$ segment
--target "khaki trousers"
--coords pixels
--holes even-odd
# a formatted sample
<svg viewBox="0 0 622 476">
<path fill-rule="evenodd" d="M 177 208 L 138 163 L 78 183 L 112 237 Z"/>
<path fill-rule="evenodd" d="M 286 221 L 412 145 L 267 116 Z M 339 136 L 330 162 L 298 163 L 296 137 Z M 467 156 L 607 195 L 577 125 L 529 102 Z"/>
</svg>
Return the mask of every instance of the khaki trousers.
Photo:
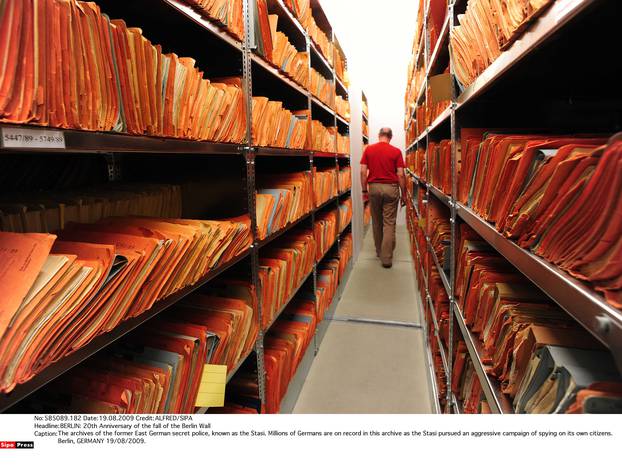
<svg viewBox="0 0 622 476">
<path fill-rule="evenodd" d="M 396 220 L 398 209 L 400 193 L 398 184 L 393 184 L 371 183 L 369 186 L 369 197 L 374 241 L 377 255 L 380 257 L 382 264 L 387 265 L 392 264 L 393 252 L 395 247 L 396 237 Z"/>
</svg>

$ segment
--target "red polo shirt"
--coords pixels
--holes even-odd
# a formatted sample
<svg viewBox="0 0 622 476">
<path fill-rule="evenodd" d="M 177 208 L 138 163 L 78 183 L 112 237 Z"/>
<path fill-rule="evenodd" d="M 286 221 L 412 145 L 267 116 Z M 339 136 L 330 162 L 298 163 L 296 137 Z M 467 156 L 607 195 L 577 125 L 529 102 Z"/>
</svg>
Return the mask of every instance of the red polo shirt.
<svg viewBox="0 0 622 476">
<path fill-rule="evenodd" d="M 405 167 L 401 150 L 385 142 L 379 142 L 369 146 L 365 149 L 360 163 L 366 165 L 369 171 L 368 180 L 369 183 L 383 183 L 388 184 L 399 183 L 396 169 Z"/>
</svg>

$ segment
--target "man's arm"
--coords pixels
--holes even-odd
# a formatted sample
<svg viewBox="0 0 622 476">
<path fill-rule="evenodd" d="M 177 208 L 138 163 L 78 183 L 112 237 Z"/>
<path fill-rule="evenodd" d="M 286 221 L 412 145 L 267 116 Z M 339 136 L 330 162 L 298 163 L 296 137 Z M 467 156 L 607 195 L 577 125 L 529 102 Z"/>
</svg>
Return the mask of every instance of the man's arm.
<svg viewBox="0 0 622 476">
<path fill-rule="evenodd" d="M 363 195 L 363 200 L 366 201 L 368 200 L 368 168 L 366 164 L 361 164 L 360 178 Z"/>
<path fill-rule="evenodd" d="M 397 173 L 399 184 L 399 185 L 401 192 L 401 202 L 402 206 L 406 206 L 406 183 L 404 171 L 404 168 L 397 168 Z"/>
</svg>

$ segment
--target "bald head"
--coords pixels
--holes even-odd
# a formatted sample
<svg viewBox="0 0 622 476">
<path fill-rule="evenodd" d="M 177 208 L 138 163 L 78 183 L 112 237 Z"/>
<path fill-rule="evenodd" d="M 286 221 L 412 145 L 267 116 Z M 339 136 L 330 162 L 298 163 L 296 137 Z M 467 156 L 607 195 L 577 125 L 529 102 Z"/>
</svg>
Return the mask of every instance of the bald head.
<svg viewBox="0 0 622 476">
<path fill-rule="evenodd" d="M 379 132 L 379 136 L 378 136 L 380 141 L 389 142 L 390 142 L 393 136 L 392 129 L 388 127 L 382 127 Z"/>
</svg>

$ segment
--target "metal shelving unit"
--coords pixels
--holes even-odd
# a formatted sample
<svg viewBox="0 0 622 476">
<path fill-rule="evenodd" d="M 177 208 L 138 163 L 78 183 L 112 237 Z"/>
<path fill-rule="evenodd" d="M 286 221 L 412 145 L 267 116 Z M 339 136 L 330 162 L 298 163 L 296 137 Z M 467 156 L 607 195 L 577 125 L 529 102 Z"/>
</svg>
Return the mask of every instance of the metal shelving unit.
<svg viewBox="0 0 622 476">
<path fill-rule="evenodd" d="M 560 269 L 519 246 L 499 233 L 496 229 L 465 206 L 456 204 L 458 216 L 472 228 L 487 242 L 493 247 L 523 274 L 557 303 L 570 315 L 581 324 L 606 346 L 611 350 L 620 368 L 622 368 L 622 312 L 608 304 L 602 296 L 589 288 Z"/>
<path fill-rule="evenodd" d="M 418 261 L 417 272 L 422 274 L 426 293 L 432 305 L 428 290 L 429 279 L 422 267 L 424 253 L 430 253 L 450 299 L 450 334 L 448 356 L 453 356 L 453 336 L 456 331 L 465 342 L 488 405 L 493 413 L 513 413 L 512 403 L 501 390 L 499 382 L 488 374 L 486 365 L 482 361 L 482 347 L 478 337 L 472 334 L 455 299 L 457 223 L 466 223 L 521 273 L 530 280 L 610 350 L 618 365 L 622 370 L 622 311 L 608 304 L 602 296 L 581 282 L 500 234 L 493 226 L 477 215 L 467 206 L 457 203 L 452 197 L 458 194 L 459 134 L 462 127 L 494 127 L 497 121 L 504 127 L 533 127 L 533 113 L 519 110 L 534 102 L 546 103 L 546 96 L 561 88 L 551 76 L 549 85 L 542 82 L 551 57 L 560 57 L 553 68 L 557 77 L 563 74 L 559 67 L 574 57 L 572 48 L 565 52 L 562 47 L 569 39 L 580 45 L 583 39 L 579 22 L 585 20 L 589 24 L 598 24 L 605 14 L 612 17 L 614 3 L 603 0 L 556 0 L 543 13 L 519 32 L 520 36 L 467 88 L 460 90 L 449 50 L 449 38 L 457 23 L 457 16 L 465 11 L 467 0 L 448 0 L 447 13 L 435 47 L 430 51 L 430 35 L 427 27 L 430 4 L 425 1 L 424 32 L 414 60 L 425 61 L 426 77 L 415 98 L 419 104 L 431 75 L 443 67 L 439 61 L 447 55 L 452 79 L 452 99 L 450 105 L 406 147 L 408 151 L 425 150 L 425 160 L 429 163 L 428 149 L 430 142 L 451 139 L 452 194 L 446 194 L 428 182 L 426 177 L 418 177 L 407 168 L 411 188 L 423 187 L 426 201 L 436 199 L 450 209 L 451 240 L 449 246 L 449 271 L 442 270 L 426 235 L 427 249 L 421 250 L 416 240 L 415 254 Z M 558 118 L 553 111 L 545 108 L 552 128 L 559 130 L 565 127 L 574 132 L 577 125 L 567 118 L 568 106 L 560 106 L 563 102 L 574 104 L 574 95 L 581 96 L 580 89 L 570 87 L 562 91 L 570 96 L 557 102 L 551 101 L 551 107 L 561 110 Z M 462 412 L 462 404 L 451 391 L 451 364 L 448 374 L 448 402 L 455 412 Z M 540 88 L 545 92 L 535 99 L 521 97 L 513 102 L 514 93 L 521 89 L 528 92 Z M 406 130 L 410 129 L 416 115 L 414 110 L 408 119 Z M 578 107 L 573 112 L 576 118 L 586 115 L 585 111 Z M 593 101 L 601 103 L 596 92 Z M 540 70 L 537 78 L 531 73 Z M 608 130 L 599 124 L 600 130 Z M 549 53 L 542 53 L 546 47 Z"/>
<path fill-rule="evenodd" d="M 281 71 L 260 56 L 254 53 L 251 53 L 251 58 L 254 63 L 262 67 L 266 71 L 272 75 L 277 78 L 290 88 L 303 96 L 307 96 L 307 92 L 305 88 L 290 78 Z"/>
<path fill-rule="evenodd" d="M 312 95 L 311 98 L 313 104 L 321 108 L 329 114 L 334 116 L 336 115 L 333 109 L 331 109 L 328 105 L 324 104 L 321 100 L 316 97 Z"/>
<path fill-rule="evenodd" d="M 46 132 L 62 136 L 64 141 L 64 147 L 43 149 L 32 147 L 0 147 L 0 153 L 17 152 L 46 154 L 89 153 L 125 153 L 164 154 L 192 154 L 203 155 L 207 158 L 217 155 L 235 155 L 244 153 L 244 144 L 219 143 L 170 138 L 142 136 L 111 132 L 96 132 L 35 126 L 24 126 L 8 124 L 4 125 L 0 123 L 0 128 L 5 127 L 18 130 L 25 135 Z"/>
<path fill-rule="evenodd" d="M 538 46 L 557 32 L 589 6 L 599 0 L 556 0 L 541 17 L 534 22 L 509 49 L 505 51 L 467 88 L 455 99 L 456 107 L 460 108 L 476 99 L 506 73 L 536 50 Z"/>
<path fill-rule="evenodd" d="M 35 154 L 42 159 L 62 154 L 98 154 L 107 160 L 109 180 L 117 180 L 120 176 L 120 164 L 128 157 L 142 160 L 174 154 L 196 156 L 197 160 L 208 162 L 223 156 L 237 156 L 244 160 L 245 182 L 241 188 L 250 218 L 254 239 L 249 250 L 215 269 L 194 285 L 183 289 L 157 303 L 142 315 L 124 322 L 109 333 L 99 336 L 86 346 L 46 368 L 32 379 L 7 395 L 0 395 L 0 412 L 6 410 L 152 318 L 235 265 L 244 266 L 255 289 L 259 289 L 259 254 L 262 248 L 308 219 L 313 226 L 316 213 L 338 203 L 339 198 L 350 191 L 339 194 L 262 241 L 258 239 L 256 223 L 256 163 L 264 157 L 308 157 L 308 170 L 312 170 L 315 159 L 334 160 L 334 167 L 349 166 L 350 155 L 253 146 L 251 122 L 247 119 L 245 143 L 241 144 L 203 142 L 170 138 L 140 136 L 118 133 L 58 129 L 8 124 L 0 126 L 18 129 L 24 133 L 48 131 L 63 137 L 65 147 L 54 149 L 0 147 L 0 160 L 5 153 Z M 199 66 L 215 77 L 241 75 L 247 118 L 252 118 L 252 97 L 259 92 L 310 111 L 312 117 L 316 112 L 325 125 L 338 127 L 339 133 L 349 135 L 349 123 L 315 98 L 305 89 L 257 54 L 251 33 L 253 27 L 252 14 L 253 0 L 244 0 L 243 7 L 245 36 L 242 42 L 198 11 L 179 0 L 117 2 L 113 0 L 96 0 L 102 10 L 113 18 L 122 18 L 132 26 L 144 28 L 145 36 L 162 45 L 164 50 L 195 57 Z M 279 15 L 279 29 L 283 28 L 297 49 L 308 53 L 310 66 L 316 63 L 331 79 L 336 78 L 333 68 L 312 41 L 297 19 L 281 0 L 267 0 L 269 13 Z M 228 374 L 227 380 L 232 379 L 242 364 L 251 357 L 256 360 L 260 400 L 265 403 L 265 372 L 263 362 L 263 332 L 261 325 L 256 345 Z M 327 27 L 326 33 L 332 42 L 334 35 L 318 1 L 313 0 L 313 13 L 321 17 L 320 27 Z M 317 266 L 321 260 L 316 260 L 313 270 L 290 297 L 290 301 L 312 274 L 313 297 L 316 289 Z M 338 78 L 333 85 L 347 98 L 348 90 Z M 341 233 L 338 237 L 322 258 L 332 250 L 339 250 Z M 257 295 L 259 312 L 257 318 L 261 324 L 261 296 Z M 162 24 L 161 18 L 166 18 L 172 25 Z M 317 348 L 313 348 L 311 354 L 315 355 Z M 241 263 L 248 258 L 248 265 Z"/>
<path fill-rule="evenodd" d="M 14 405 L 59 377 L 98 352 L 114 343 L 127 334 L 155 317 L 230 268 L 251 255 L 250 249 L 211 271 L 194 285 L 182 289 L 162 300 L 155 303 L 152 308 L 140 315 L 123 322 L 109 332 L 96 337 L 89 343 L 69 355 L 47 367 L 27 382 L 18 386 L 11 392 L 7 394 L 0 394 L 0 412 L 5 411 Z"/>
<path fill-rule="evenodd" d="M 309 277 L 313 275 L 314 271 L 313 270 L 307 274 L 296 287 L 287 299 L 285 303 L 281 306 L 269 324 L 263 329 L 264 333 L 268 332 L 269 330 L 279 318 L 283 313 L 287 307 L 296 296 L 300 290 L 304 285 L 307 281 Z"/>
<path fill-rule="evenodd" d="M 243 43 L 234 37 L 224 29 L 217 25 L 209 19 L 204 17 L 202 14 L 183 2 L 178 0 L 160 0 L 164 3 L 167 4 L 181 13 L 194 22 L 200 25 L 205 29 L 237 49 L 241 52 L 243 48 Z"/>
<path fill-rule="evenodd" d="M 462 312 L 458 306 L 454 306 L 455 317 L 465 342 L 483 391 L 487 401 L 493 413 L 508 414 L 513 413 L 512 405 L 507 396 L 502 393 L 499 383 L 487 374 L 487 367 L 482 363 L 481 354 L 482 356 L 481 344 L 477 337 L 473 335 L 466 325 Z"/>
</svg>

